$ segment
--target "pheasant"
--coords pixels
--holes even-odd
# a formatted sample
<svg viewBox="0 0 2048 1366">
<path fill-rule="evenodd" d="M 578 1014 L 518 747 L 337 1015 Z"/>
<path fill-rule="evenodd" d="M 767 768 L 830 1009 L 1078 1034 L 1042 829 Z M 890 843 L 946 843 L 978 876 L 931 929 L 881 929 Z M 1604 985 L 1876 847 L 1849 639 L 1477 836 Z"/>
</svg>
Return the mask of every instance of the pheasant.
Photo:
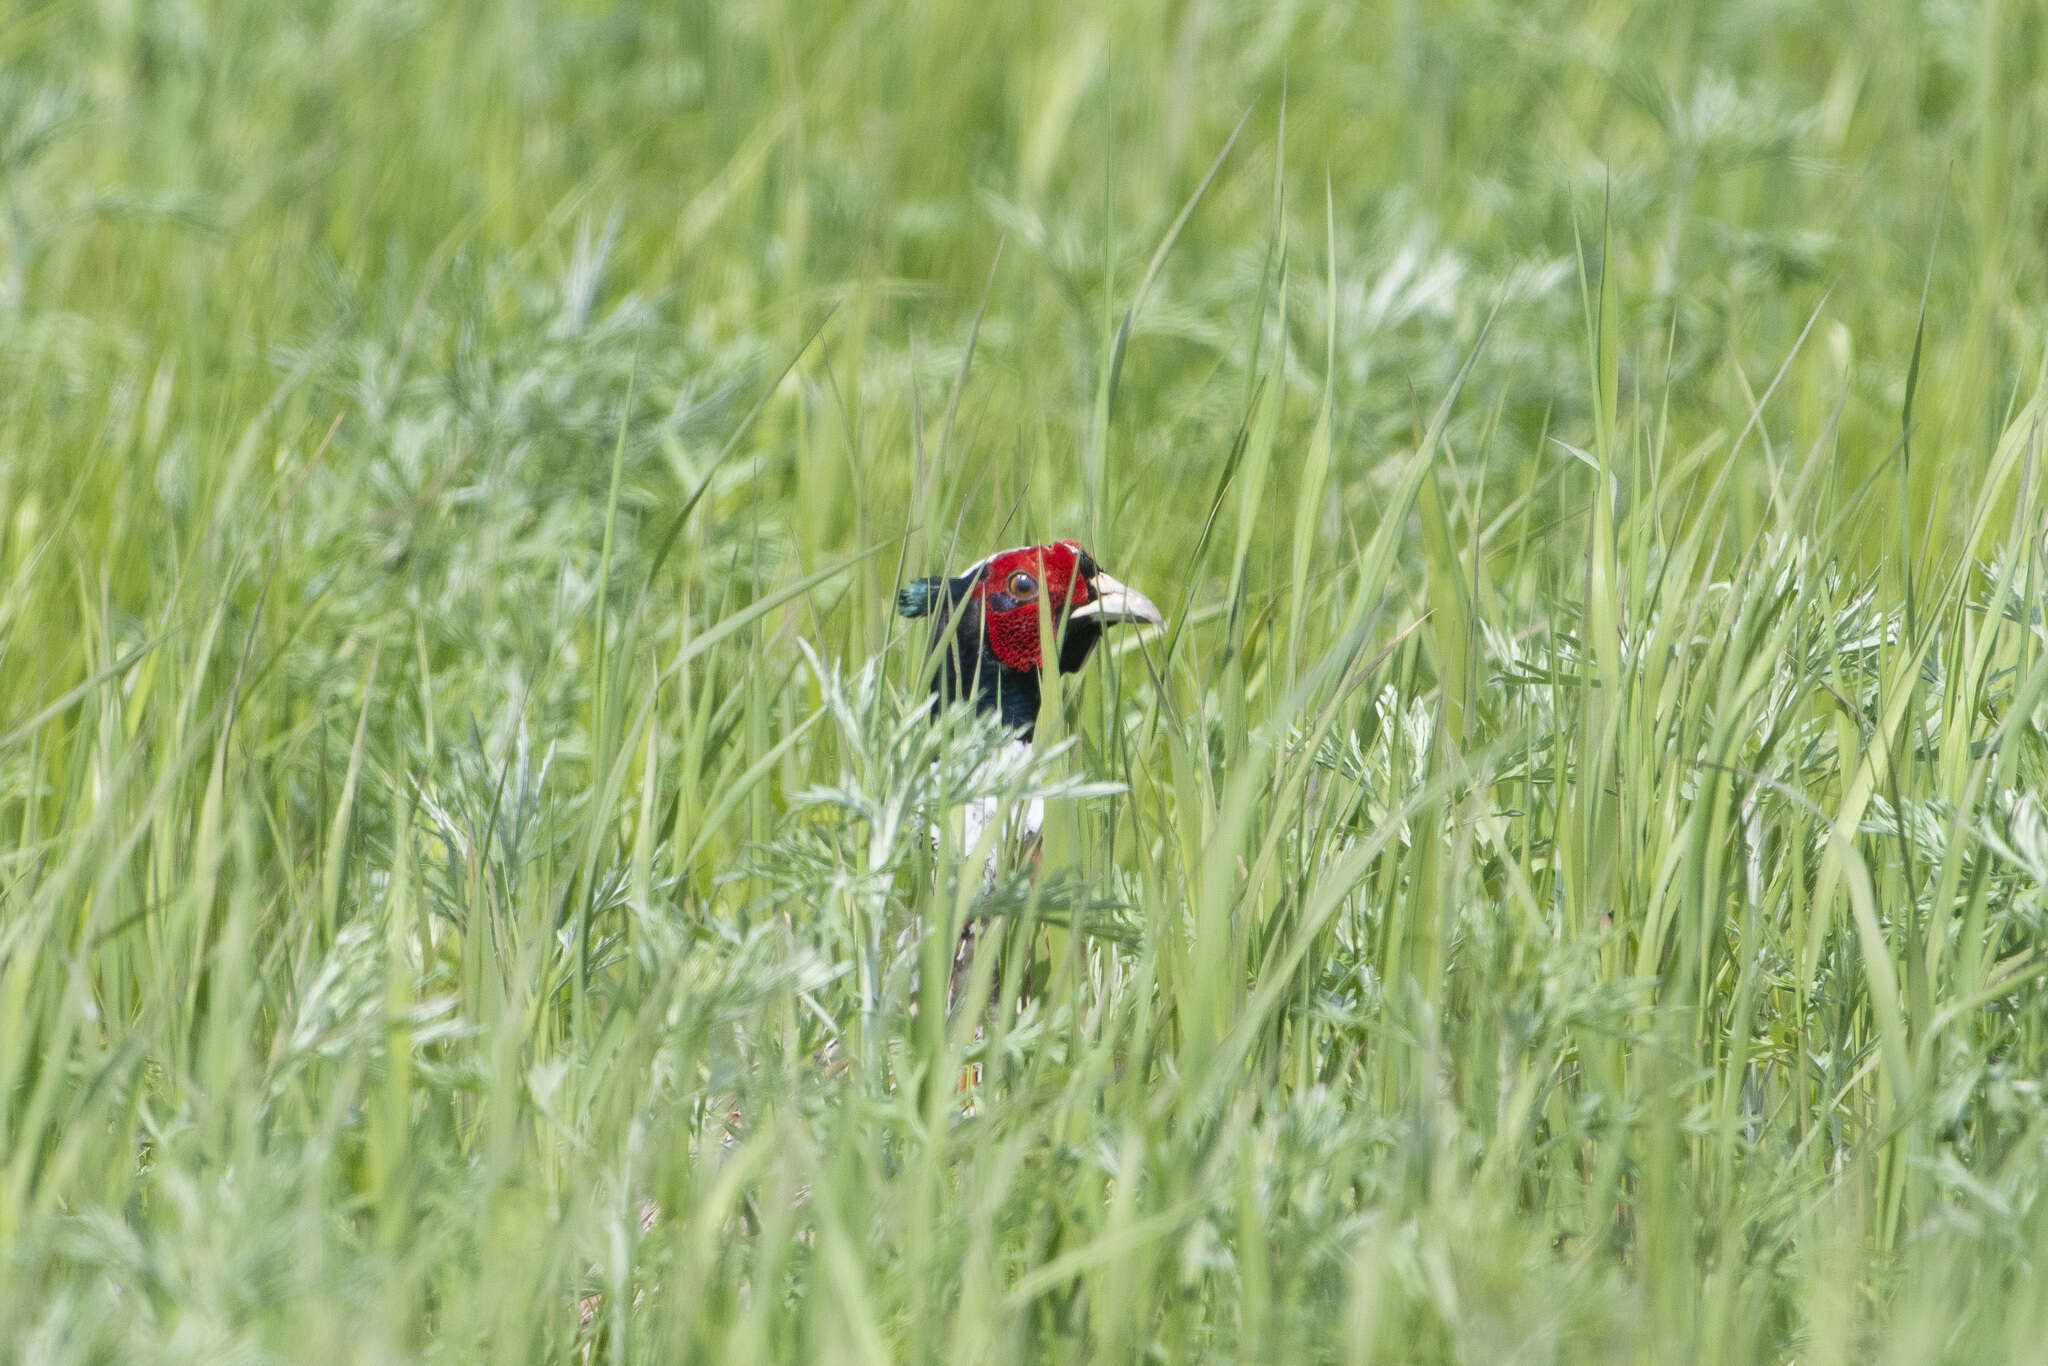
<svg viewBox="0 0 2048 1366">
<path fill-rule="evenodd" d="M 897 595 L 897 612 L 906 618 L 936 617 L 938 666 L 933 683 L 933 715 L 951 703 L 970 698 L 978 711 L 996 714 L 1017 745 L 1031 745 L 1041 698 L 1040 677 L 1044 668 L 1041 614 L 1051 626 L 1059 673 L 1074 673 L 1083 667 L 1109 626 L 1121 623 L 1163 624 L 1161 612 L 1147 597 L 1100 570 L 1095 560 L 1073 540 L 999 551 L 955 576 L 911 580 Z M 949 1014 L 957 1000 L 979 931 L 971 922 L 957 944 L 947 1002 Z M 983 796 L 966 807 L 966 844 L 972 850 L 996 812 L 996 800 Z M 1044 818 L 1043 800 L 1032 799 L 1023 813 L 1018 832 L 1025 847 L 1034 846 Z M 604 1307 L 603 1294 L 591 1294 L 579 1301 L 580 1332 L 588 1334 Z M 831 1073 L 845 1067 L 835 1040 L 819 1051 L 818 1060 Z M 639 1209 L 642 1230 L 653 1231 L 658 1207 L 649 1199 Z M 736 1108 L 726 1126 L 724 1142 L 730 1147 L 740 1126 Z M 990 853 L 984 882 L 994 882 L 999 851 Z M 973 1083 L 979 1081 L 981 1064 L 969 1068 Z"/>
<path fill-rule="evenodd" d="M 935 617 L 938 664 L 932 686 L 934 714 L 957 701 L 970 700 L 979 712 L 994 714 L 1016 743 L 1029 748 L 1035 731 L 1047 643 L 1054 647 L 1053 665 L 1063 674 L 1081 670 L 1109 627 L 1120 623 L 1163 624 L 1162 613 L 1145 595 L 1111 577 L 1077 541 L 1065 541 L 998 551 L 957 576 L 915 579 L 898 592 L 897 611 L 906 618 Z M 995 798 L 981 797 L 969 802 L 964 812 L 966 848 L 975 849 L 997 810 Z M 1011 833 L 1019 847 L 1035 851 L 1044 816 L 1044 801 L 1035 798 L 1027 803 Z M 953 996 L 963 981 L 978 927 L 970 922 L 955 951 Z M 992 850 L 984 867 L 984 884 L 994 884 L 1001 850 Z M 1050 625 L 1049 641 L 1041 628 Z"/>
</svg>

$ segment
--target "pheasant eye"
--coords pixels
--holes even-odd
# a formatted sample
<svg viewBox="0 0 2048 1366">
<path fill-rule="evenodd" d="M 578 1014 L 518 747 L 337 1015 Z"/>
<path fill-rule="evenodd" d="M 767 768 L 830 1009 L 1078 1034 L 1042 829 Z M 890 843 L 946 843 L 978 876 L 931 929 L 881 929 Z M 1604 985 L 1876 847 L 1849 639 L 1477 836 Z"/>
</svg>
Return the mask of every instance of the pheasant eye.
<svg viewBox="0 0 2048 1366">
<path fill-rule="evenodd" d="M 1024 598 L 1034 595 L 1037 591 L 1038 584 L 1032 575 L 1024 571 L 1016 571 L 1009 576 L 1006 586 L 1008 594 L 1013 597 Z"/>
</svg>

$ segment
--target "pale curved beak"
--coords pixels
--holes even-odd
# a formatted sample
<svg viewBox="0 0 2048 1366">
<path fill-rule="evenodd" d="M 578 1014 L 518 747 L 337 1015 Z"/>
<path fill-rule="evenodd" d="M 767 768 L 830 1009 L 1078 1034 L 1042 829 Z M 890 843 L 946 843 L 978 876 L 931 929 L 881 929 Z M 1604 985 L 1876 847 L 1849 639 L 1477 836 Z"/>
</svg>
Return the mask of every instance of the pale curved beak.
<svg viewBox="0 0 2048 1366">
<path fill-rule="evenodd" d="M 1104 624 L 1127 622 L 1163 625 L 1163 614 L 1145 595 L 1104 573 L 1098 573 L 1090 584 L 1096 596 L 1085 604 L 1073 609 L 1068 620 L 1094 619 Z"/>
</svg>

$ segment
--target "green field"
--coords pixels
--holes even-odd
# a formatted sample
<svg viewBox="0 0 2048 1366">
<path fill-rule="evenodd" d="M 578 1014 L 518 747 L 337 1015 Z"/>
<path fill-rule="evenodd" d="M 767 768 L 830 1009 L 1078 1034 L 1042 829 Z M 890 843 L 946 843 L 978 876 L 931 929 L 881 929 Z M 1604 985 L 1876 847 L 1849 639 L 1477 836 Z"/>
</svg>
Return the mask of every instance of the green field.
<svg viewBox="0 0 2048 1366">
<path fill-rule="evenodd" d="M 0 6 L 0 1360 L 31 1362 L 885 1362 L 2036 1363 L 2048 1347 L 2048 450 L 2048 8 L 2039 3 L 1412 3 L 509 3 L 5 0 Z M 1031 764 L 989 767 L 990 728 L 925 719 L 925 630 L 890 611 L 900 581 L 1068 535 L 1166 610 L 1049 697 Z M 973 791 L 1053 798 L 1040 876 L 1008 868 L 984 898 L 976 852 L 927 840 L 926 816 Z M 1002 929 L 993 1013 L 915 1008 L 970 911 Z"/>
</svg>

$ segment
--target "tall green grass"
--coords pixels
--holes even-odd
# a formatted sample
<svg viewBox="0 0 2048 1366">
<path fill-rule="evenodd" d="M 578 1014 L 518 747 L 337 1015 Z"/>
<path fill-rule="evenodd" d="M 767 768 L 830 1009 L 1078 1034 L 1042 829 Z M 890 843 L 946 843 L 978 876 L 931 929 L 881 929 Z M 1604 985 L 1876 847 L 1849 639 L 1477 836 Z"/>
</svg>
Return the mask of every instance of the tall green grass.
<svg viewBox="0 0 2048 1366">
<path fill-rule="evenodd" d="M 2037 5 L 1043 5 L 256 5 L 223 2 L 0 10 L 0 1355 L 26 1361 L 2033 1361 L 2048 1330 L 2048 1091 L 2048 548 L 2042 537 L 2048 110 Z M 1022 541 L 1071 535 L 1167 609 L 1166 631 L 1121 636 L 1050 705 L 1029 762 L 964 718 L 926 719 L 922 635 L 891 616 L 893 586 Z M 1042 875 L 981 890 L 981 851 L 930 843 L 927 818 L 977 794 L 1050 801 Z M 954 1018 L 930 1006 L 969 913 L 997 925 Z"/>
</svg>

